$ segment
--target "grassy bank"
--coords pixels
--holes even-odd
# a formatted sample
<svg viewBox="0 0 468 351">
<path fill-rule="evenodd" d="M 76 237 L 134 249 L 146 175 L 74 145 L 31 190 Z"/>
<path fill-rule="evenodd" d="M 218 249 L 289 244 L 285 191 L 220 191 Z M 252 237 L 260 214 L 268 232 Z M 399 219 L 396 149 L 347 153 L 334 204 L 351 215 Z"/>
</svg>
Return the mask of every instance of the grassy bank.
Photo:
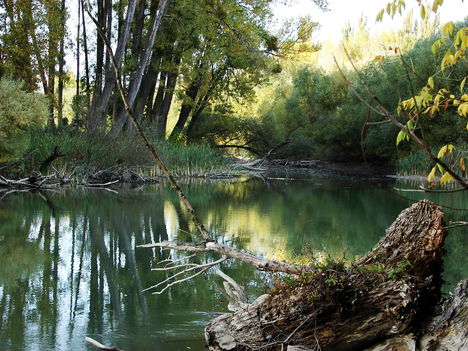
<svg viewBox="0 0 468 351">
<path fill-rule="evenodd" d="M 15 172 L 21 174 L 29 174 L 34 171 L 38 171 L 45 160 L 50 157 L 56 147 L 60 156 L 51 163 L 43 173 L 73 174 L 78 177 L 83 177 L 101 170 L 110 170 L 117 171 L 127 169 L 131 169 L 136 172 L 148 176 L 161 176 L 160 172 L 154 165 L 147 150 L 138 136 L 124 136 L 114 137 L 102 134 L 93 134 L 71 131 L 40 131 L 31 135 L 29 147 L 23 156 L 29 155 L 26 160 L 16 167 Z M 200 145 L 180 145 L 158 140 L 152 136 L 151 141 L 160 155 L 163 159 L 172 173 L 177 176 L 213 176 L 230 172 L 229 162 L 214 150 L 206 146 Z"/>
</svg>

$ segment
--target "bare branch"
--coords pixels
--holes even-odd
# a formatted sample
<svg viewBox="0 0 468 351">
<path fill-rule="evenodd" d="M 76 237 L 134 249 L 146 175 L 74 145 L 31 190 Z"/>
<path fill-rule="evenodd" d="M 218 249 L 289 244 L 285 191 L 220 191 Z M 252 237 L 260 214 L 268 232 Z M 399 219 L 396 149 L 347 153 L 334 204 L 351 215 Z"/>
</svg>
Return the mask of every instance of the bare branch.
<svg viewBox="0 0 468 351">
<path fill-rule="evenodd" d="M 220 254 L 230 258 L 236 259 L 254 266 L 259 270 L 275 272 L 281 272 L 291 274 L 299 274 L 313 270 L 312 267 L 308 266 L 293 264 L 285 262 L 281 262 L 253 255 L 220 243 L 212 242 L 200 243 L 200 244 L 177 241 L 163 241 L 163 242 L 148 244 L 143 244 L 136 247 L 145 248 L 161 247 L 165 249 L 171 249 L 190 252 L 211 252 Z"/>
<path fill-rule="evenodd" d="M 445 229 L 452 229 L 454 228 L 468 226 L 468 222 L 466 221 L 452 221 L 451 220 L 450 225 L 446 226 Z"/>
<path fill-rule="evenodd" d="M 147 291 L 151 289 L 156 288 L 178 277 L 183 274 L 199 269 L 199 271 L 194 274 L 189 276 L 182 279 L 178 279 L 168 284 L 162 289 L 152 293 L 158 295 L 162 293 L 173 286 L 177 285 L 190 280 L 203 273 L 212 267 L 216 265 L 220 264 L 228 259 L 227 257 L 223 257 L 216 261 L 210 263 L 197 265 L 195 267 L 191 267 L 186 269 L 171 276 L 165 280 L 143 290 L 143 291 Z"/>
<path fill-rule="evenodd" d="M 89 337 L 85 337 L 85 341 L 89 343 L 97 348 L 101 350 L 112 351 L 124 351 L 122 350 L 112 346 L 110 347 L 106 346 L 93 339 Z"/>
</svg>

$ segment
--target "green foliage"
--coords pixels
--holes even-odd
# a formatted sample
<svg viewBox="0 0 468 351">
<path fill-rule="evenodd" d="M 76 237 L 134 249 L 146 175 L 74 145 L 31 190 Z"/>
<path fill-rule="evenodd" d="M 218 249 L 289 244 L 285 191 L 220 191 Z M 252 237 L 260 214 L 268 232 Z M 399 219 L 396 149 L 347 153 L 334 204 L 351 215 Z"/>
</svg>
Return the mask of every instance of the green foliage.
<svg viewBox="0 0 468 351">
<path fill-rule="evenodd" d="M 22 83 L 6 78 L 0 78 L 0 162 L 7 162 L 12 160 L 19 155 L 28 147 L 29 139 L 29 131 L 42 127 L 47 117 L 47 102 L 44 96 L 39 94 L 24 92 Z"/>
<path fill-rule="evenodd" d="M 394 162 L 401 156 L 406 156 L 418 148 L 408 143 L 400 143 L 409 137 L 391 124 L 381 123 L 381 117 L 372 112 L 349 88 L 337 72 L 326 72 L 313 65 L 305 65 L 293 72 L 290 78 L 283 72 L 281 80 L 282 84 L 275 86 L 272 93 L 264 95 L 263 100 L 259 105 L 256 122 L 258 126 L 265 128 L 265 134 L 255 133 L 249 144 L 262 155 L 282 141 L 290 140 L 289 144 L 276 152 L 275 157 L 304 158 L 316 158 L 336 160 L 362 160 L 362 148 L 368 161 L 376 161 Z M 410 28 L 413 21 L 410 16 L 402 32 L 413 36 L 413 46 L 405 52 L 400 49 L 395 51 L 393 47 L 377 60 L 372 60 L 361 66 L 357 71 L 345 72 L 351 85 L 362 96 L 367 96 L 367 91 L 361 86 L 360 79 L 364 80 L 370 89 L 380 100 L 385 108 L 395 114 L 401 112 L 401 108 L 396 109 L 403 97 L 411 96 L 412 91 L 417 91 L 429 84 L 427 80 L 420 77 L 433 77 L 429 82 L 435 87 L 443 83 L 457 89 L 464 88 L 463 80 L 464 71 L 456 66 L 452 67 L 451 77 L 456 79 L 444 80 L 438 77 L 442 55 L 434 56 L 431 51 L 432 44 L 438 35 L 415 42 L 417 36 L 422 29 L 427 34 L 430 28 L 435 28 L 431 23 L 422 23 L 417 31 Z M 418 135 L 424 135 L 424 139 L 431 145 L 441 145 L 459 142 L 466 139 L 466 131 L 462 124 L 467 122 L 456 117 L 457 111 L 450 109 L 444 112 L 422 120 L 416 126 L 405 114 L 400 114 L 399 119 Z M 361 56 L 366 57 L 363 53 L 367 42 L 371 40 L 363 22 L 357 32 L 351 31 L 346 40 L 352 47 L 355 52 L 352 56 L 359 61 Z M 454 32 L 465 24 L 460 23 L 455 26 Z M 352 38 L 361 42 L 356 47 L 353 43 Z M 398 140 L 398 149 L 394 146 Z M 402 52 L 403 60 L 399 57 Z"/>
</svg>

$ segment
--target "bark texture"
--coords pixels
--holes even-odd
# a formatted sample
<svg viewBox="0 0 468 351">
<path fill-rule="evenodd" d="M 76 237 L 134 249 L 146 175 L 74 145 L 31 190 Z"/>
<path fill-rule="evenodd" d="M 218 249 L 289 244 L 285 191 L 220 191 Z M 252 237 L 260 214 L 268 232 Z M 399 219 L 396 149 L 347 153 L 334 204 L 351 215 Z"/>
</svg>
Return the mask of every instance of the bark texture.
<svg viewBox="0 0 468 351">
<path fill-rule="evenodd" d="M 293 346 L 299 346 L 315 350 L 361 350 L 389 337 L 410 333 L 423 314 L 424 306 L 434 306 L 439 297 L 441 259 L 446 232 L 443 222 L 443 214 L 440 207 L 424 199 L 403 211 L 387 231 L 385 236 L 374 249 L 350 267 L 331 265 L 316 272 L 298 276 L 294 284 L 279 288 L 273 294 L 262 296 L 246 308 L 231 314 L 224 314 L 215 319 L 206 327 L 205 334 L 210 350 L 278 350 Z"/>
<path fill-rule="evenodd" d="M 392 351 L 396 350 L 401 351 L 461 351 L 468 350 L 468 278 L 458 284 L 452 297 L 442 305 L 436 316 L 432 318 L 426 326 L 422 328 L 424 334 L 419 336 L 412 334 L 408 334 L 391 338 L 364 351 Z"/>
</svg>

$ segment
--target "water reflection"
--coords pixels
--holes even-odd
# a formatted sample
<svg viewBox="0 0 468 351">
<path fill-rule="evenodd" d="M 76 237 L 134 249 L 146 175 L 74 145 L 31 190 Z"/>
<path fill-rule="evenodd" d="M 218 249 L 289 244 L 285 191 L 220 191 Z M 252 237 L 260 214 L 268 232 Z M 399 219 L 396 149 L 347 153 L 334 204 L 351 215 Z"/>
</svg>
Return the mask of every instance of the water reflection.
<svg viewBox="0 0 468 351">
<path fill-rule="evenodd" d="M 215 284 L 218 279 L 211 273 L 156 297 L 141 290 L 168 276 L 163 272 L 150 271 L 153 263 L 167 258 L 169 254 L 158 249 L 134 249 L 140 244 L 170 239 L 193 240 L 189 233 L 195 229 L 175 194 L 162 184 L 137 190 L 119 189 L 120 194 L 98 191 L 77 191 L 13 194 L 0 201 L 0 254 L 3 259 L 0 271 L 0 337 L 6 350 L 92 350 L 84 344 L 84 336 L 88 335 L 108 344 L 131 350 L 203 350 L 202 327 L 213 316 L 206 312 L 223 311 L 225 304 Z M 342 255 L 345 250 L 348 257 L 361 254 L 373 247 L 395 216 L 411 202 L 393 193 L 386 186 L 319 180 L 263 183 L 257 180 L 239 180 L 234 182 L 186 183 L 187 193 L 212 233 L 221 241 L 272 258 L 287 259 L 305 252 L 325 250 L 333 255 Z M 466 259 L 467 236 L 460 230 L 450 237 L 447 276 L 453 282 L 462 278 L 468 266 Z M 251 296 L 264 287 L 264 276 L 245 265 L 229 261 L 224 263 L 222 269 L 246 285 Z M 466 198 L 455 201 L 452 205 L 467 207 Z M 200 256 L 200 262 L 215 259 L 209 256 Z"/>
</svg>

